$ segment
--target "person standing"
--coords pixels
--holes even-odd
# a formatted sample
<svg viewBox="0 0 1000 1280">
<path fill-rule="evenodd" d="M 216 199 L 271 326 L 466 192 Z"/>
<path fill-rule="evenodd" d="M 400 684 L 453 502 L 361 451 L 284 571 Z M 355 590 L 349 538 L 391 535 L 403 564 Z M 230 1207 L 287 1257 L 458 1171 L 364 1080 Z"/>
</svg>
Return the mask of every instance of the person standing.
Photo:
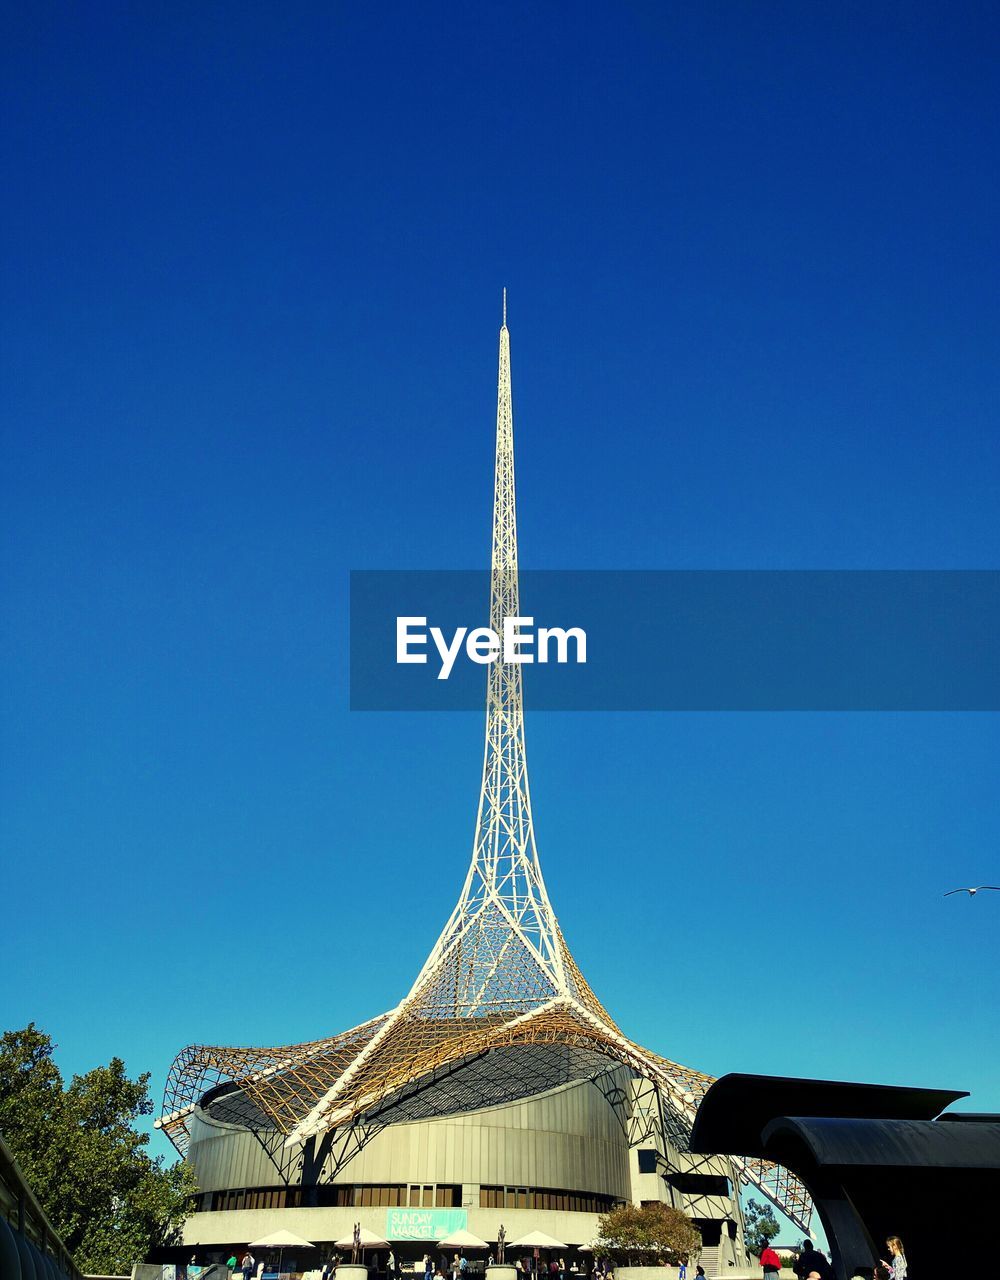
<svg viewBox="0 0 1000 1280">
<path fill-rule="evenodd" d="M 243 1280 L 250 1280 L 254 1270 L 256 1260 L 248 1248 L 243 1257 L 241 1268 Z"/>
<path fill-rule="evenodd" d="M 432 1259 L 428 1252 L 423 1255 L 423 1268 L 425 1280 L 432 1280 L 433 1272 L 434 1271 Z"/>
<path fill-rule="evenodd" d="M 835 1280 L 833 1269 L 824 1255 L 815 1249 L 811 1240 L 805 1240 L 800 1254 L 794 1266 L 795 1274 L 802 1280 Z"/>
<path fill-rule="evenodd" d="M 396 1260 L 394 1252 L 390 1246 L 387 1257 L 386 1264 L 386 1272 L 387 1280 L 394 1280 L 396 1268 Z"/>
<path fill-rule="evenodd" d="M 907 1280 L 907 1264 L 902 1242 L 898 1235 L 887 1238 L 886 1244 L 890 1253 L 891 1261 L 882 1260 L 882 1264 L 889 1272 L 892 1280 Z"/>
<path fill-rule="evenodd" d="M 762 1267 L 764 1280 L 776 1280 L 781 1271 L 781 1260 L 779 1256 L 770 1246 L 770 1242 L 766 1242 L 760 1257 L 760 1263 Z"/>
</svg>

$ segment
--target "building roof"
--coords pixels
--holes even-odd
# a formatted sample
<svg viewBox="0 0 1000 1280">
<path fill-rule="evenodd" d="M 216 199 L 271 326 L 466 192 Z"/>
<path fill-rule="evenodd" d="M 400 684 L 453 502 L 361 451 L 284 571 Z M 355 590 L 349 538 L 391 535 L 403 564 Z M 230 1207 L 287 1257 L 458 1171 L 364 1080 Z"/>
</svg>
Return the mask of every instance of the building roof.
<svg viewBox="0 0 1000 1280">
<path fill-rule="evenodd" d="M 703 1098 L 692 1129 L 691 1150 L 701 1153 L 725 1151 L 756 1157 L 765 1157 L 764 1128 L 777 1117 L 806 1117 L 932 1120 L 958 1099 L 968 1096 L 967 1092 L 732 1073 L 715 1080 Z"/>
</svg>

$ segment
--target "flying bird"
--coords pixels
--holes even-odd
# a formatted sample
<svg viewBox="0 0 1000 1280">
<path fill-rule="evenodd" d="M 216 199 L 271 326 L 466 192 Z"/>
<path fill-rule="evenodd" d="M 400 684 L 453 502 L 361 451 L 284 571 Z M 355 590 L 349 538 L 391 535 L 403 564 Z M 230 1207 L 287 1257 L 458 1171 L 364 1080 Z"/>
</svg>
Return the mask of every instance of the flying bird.
<svg viewBox="0 0 1000 1280">
<path fill-rule="evenodd" d="M 976 887 L 961 887 L 946 892 L 943 896 L 949 896 L 957 893 L 964 892 L 968 893 L 970 897 L 975 896 L 980 890 L 996 890 L 1000 891 L 1000 886 L 990 885 L 981 885 Z"/>
</svg>

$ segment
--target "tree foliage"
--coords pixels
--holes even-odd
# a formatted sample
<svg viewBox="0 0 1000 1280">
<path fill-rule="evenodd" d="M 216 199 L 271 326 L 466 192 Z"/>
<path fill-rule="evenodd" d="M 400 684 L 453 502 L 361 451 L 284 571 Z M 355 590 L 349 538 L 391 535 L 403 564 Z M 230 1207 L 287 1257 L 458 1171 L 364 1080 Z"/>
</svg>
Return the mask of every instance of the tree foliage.
<svg viewBox="0 0 1000 1280">
<path fill-rule="evenodd" d="M 193 1171 L 181 1161 L 165 1169 L 162 1157 L 153 1158 L 144 1150 L 150 1138 L 133 1127 L 137 1119 L 153 1112 L 148 1092 L 149 1072 L 129 1080 L 121 1058 L 73 1078 L 67 1087 L 53 1057 L 54 1043 L 32 1023 L 22 1030 L 5 1032 L 0 1040 L 0 1131 L 57 1232 L 83 1272 L 126 1275 L 154 1247 L 175 1242 L 196 1188 Z"/>
<path fill-rule="evenodd" d="M 698 1252 L 702 1246 L 700 1234 L 691 1221 L 682 1211 L 662 1203 L 651 1203 L 640 1207 L 630 1204 L 619 1206 L 599 1218 L 600 1245 L 606 1253 L 624 1255 L 630 1265 L 637 1259 L 649 1264 L 659 1261 L 675 1263 Z"/>
<path fill-rule="evenodd" d="M 754 1199 L 749 1199 L 744 1211 L 745 1229 L 745 1243 L 752 1253 L 759 1254 L 779 1232 L 779 1225 L 770 1207 Z"/>
</svg>

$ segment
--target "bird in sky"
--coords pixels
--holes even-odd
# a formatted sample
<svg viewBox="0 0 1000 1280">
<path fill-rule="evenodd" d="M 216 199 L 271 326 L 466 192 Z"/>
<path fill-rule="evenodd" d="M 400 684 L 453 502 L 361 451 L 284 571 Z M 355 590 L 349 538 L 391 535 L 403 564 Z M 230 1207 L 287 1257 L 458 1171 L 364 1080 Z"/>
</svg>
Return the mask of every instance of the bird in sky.
<svg viewBox="0 0 1000 1280">
<path fill-rule="evenodd" d="M 943 896 L 949 896 L 957 893 L 966 892 L 972 897 L 982 890 L 996 890 L 1000 891 L 1000 886 L 992 885 L 981 885 L 974 887 L 961 887 L 946 892 Z"/>
</svg>

